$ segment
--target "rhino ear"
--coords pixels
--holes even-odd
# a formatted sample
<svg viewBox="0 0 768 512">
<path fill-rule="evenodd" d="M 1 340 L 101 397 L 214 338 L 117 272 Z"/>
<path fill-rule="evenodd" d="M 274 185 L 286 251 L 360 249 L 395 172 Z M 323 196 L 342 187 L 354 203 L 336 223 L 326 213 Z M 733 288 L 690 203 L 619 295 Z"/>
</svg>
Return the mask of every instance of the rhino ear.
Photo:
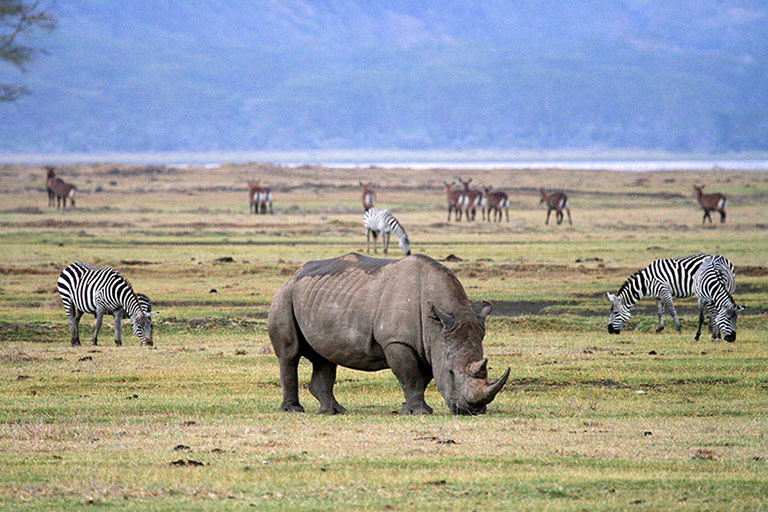
<svg viewBox="0 0 768 512">
<path fill-rule="evenodd" d="M 451 331 L 456 325 L 456 318 L 454 314 L 445 312 L 436 307 L 431 301 L 426 301 L 429 307 L 433 317 L 435 320 L 439 321 L 444 331 Z"/>
<path fill-rule="evenodd" d="M 490 302 L 483 300 L 482 305 L 476 313 L 479 318 L 484 321 L 489 314 L 491 313 L 492 309 L 492 305 Z"/>
</svg>

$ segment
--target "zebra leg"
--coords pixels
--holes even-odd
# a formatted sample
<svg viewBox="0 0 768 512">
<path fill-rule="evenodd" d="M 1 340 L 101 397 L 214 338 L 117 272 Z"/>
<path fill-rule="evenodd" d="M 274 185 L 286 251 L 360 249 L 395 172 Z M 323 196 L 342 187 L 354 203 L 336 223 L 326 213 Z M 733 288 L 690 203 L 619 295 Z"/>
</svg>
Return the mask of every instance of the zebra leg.
<svg viewBox="0 0 768 512">
<path fill-rule="evenodd" d="M 122 318 L 122 310 L 117 310 L 114 314 L 114 322 L 115 338 L 115 342 L 116 346 L 122 346 L 122 324 L 121 326 Z"/>
<path fill-rule="evenodd" d="M 71 336 L 71 346 L 79 346 L 81 345 L 79 337 L 79 322 L 83 314 L 82 312 L 73 309 L 72 313 L 68 312 L 70 332 Z"/>
<path fill-rule="evenodd" d="M 99 308 L 96 313 L 96 322 L 94 328 L 94 332 L 92 341 L 93 345 L 97 345 L 98 334 L 100 330 L 102 323 L 103 319 L 104 311 Z"/>
<path fill-rule="evenodd" d="M 701 329 L 703 324 L 704 318 L 704 312 L 703 307 L 704 307 L 700 302 L 699 307 L 699 319 L 697 331 L 695 336 L 694 339 L 695 342 L 699 341 L 701 333 Z"/>
<path fill-rule="evenodd" d="M 654 332 L 659 333 L 664 330 L 663 315 L 664 309 L 664 304 L 661 299 L 657 299 L 658 321 L 657 330 Z"/>
<path fill-rule="evenodd" d="M 666 299 L 667 310 L 668 309 L 673 319 L 676 330 L 680 335 L 682 331 L 681 324 L 678 318 L 675 307 L 672 300 L 671 295 Z"/>
<path fill-rule="evenodd" d="M 370 239 L 371 231 L 368 229 L 366 229 L 366 253 L 369 253 L 370 251 Z"/>
<path fill-rule="evenodd" d="M 336 371 L 337 365 L 318 356 L 316 360 L 312 361 L 313 367 L 312 375 L 308 388 L 311 394 L 317 399 L 320 404 L 318 414 L 343 414 L 347 412 L 345 408 L 338 403 L 333 393 L 333 389 L 336 378 Z"/>
<path fill-rule="evenodd" d="M 387 254 L 388 250 L 389 242 L 391 234 L 390 232 L 384 232 L 383 234 L 382 232 L 382 236 L 383 254 Z"/>
</svg>

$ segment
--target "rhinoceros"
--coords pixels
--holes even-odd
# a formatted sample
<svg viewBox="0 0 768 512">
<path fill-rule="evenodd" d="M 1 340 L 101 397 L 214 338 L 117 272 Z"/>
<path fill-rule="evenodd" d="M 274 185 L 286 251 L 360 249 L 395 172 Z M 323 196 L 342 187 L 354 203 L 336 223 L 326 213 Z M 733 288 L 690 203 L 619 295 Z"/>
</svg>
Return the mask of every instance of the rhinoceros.
<svg viewBox="0 0 768 512">
<path fill-rule="evenodd" d="M 496 381 L 488 381 L 487 359 L 483 357 L 482 339 L 485 333 L 485 319 L 491 311 L 491 304 L 484 301 L 478 311 L 473 311 L 463 288 L 452 272 L 436 261 L 424 255 L 413 255 L 397 260 L 372 258 L 353 253 L 332 259 L 305 263 L 274 296 L 268 315 L 268 331 L 280 368 L 280 379 L 283 395 L 281 410 L 304 412 L 298 396 L 298 366 L 301 356 L 306 357 L 314 365 L 308 391 L 320 402 L 319 413 L 334 414 L 347 412 L 336 400 L 333 393 L 337 365 L 364 371 L 377 371 L 391 367 L 406 397 L 400 414 L 430 414 L 434 411 L 425 401 L 424 394 L 428 383 L 434 378 L 438 389 L 452 414 L 482 414 L 507 381 L 509 369 Z"/>
</svg>

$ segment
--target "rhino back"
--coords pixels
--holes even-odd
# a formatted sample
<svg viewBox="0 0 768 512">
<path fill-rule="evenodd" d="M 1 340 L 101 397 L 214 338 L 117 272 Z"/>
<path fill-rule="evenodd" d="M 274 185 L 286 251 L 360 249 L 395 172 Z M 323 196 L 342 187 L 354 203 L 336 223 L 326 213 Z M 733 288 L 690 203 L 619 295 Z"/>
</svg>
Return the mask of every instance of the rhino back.
<svg viewBox="0 0 768 512">
<path fill-rule="evenodd" d="M 420 275 L 414 268 L 414 263 L 403 260 L 383 260 L 350 254 L 334 259 L 308 263 L 293 277 L 292 298 L 294 316 L 304 338 L 311 347 L 323 357 L 339 365 L 362 370 L 379 370 L 388 367 L 384 353 L 386 345 L 393 342 L 409 344 L 423 354 L 420 297 Z"/>
</svg>

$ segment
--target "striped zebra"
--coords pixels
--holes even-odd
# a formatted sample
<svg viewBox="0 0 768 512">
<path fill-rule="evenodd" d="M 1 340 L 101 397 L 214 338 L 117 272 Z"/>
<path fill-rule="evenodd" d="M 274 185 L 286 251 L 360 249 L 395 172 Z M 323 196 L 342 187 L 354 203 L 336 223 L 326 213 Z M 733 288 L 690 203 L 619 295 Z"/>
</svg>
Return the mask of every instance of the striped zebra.
<svg viewBox="0 0 768 512">
<path fill-rule="evenodd" d="M 391 215 L 389 211 L 381 208 L 374 207 L 367 210 L 364 214 L 363 223 L 366 230 L 366 235 L 367 247 L 366 252 L 370 252 L 370 242 L 371 234 L 373 237 L 374 253 L 377 252 L 376 245 L 377 238 L 380 232 L 382 236 L 383 253 L 387 253 L 391 233 L 394 233 L 398 240 L 399 246 L 407 256 L 411 254 L 409 238 L 407 234 L 395 217 Z"/>
<path fill-rule="evenodd" d="M 651 297 L 656 299 L 658 312 L 658 324 L 656 332 L 660 332 L 664 329 L 663 314 L 665 307 L 673 319 L 677 332 L 681 333 L 681 326 L 672 299 L 689 297 L 694 294 L 693 277 L 705 259 L 711 255 L 705 254 L 696 255 L 653 261 L 650 265 L 634 274 L 625 281 L 616 295 L 607 292 L 607 298 L 611 303 L 608 333 L 618 334 L 630 318 L 630 308 L 643 297 Z M 732 292 L 734 287 L 733 278 L 733 264 L 723 257 L 725 267 L 721 273 L 724 286 Z"/>
<path fill-rule="evenodd" d="M 699 322 L 695 340 L 699 340 L 704 319 L 704 311 L 707 310 L 709 318 L 709 326 L 713 341 L 717 341 L 721 334 L 728 343 L 736 340 L 736 323 L 739 312 L 743 310 L 744 306 L 736 305 L 732 295 L 733 286 L 732 281 L 732 267 L 727 259 L 718 255 L 713 255 L 705 259 L 693 277 L 693 287 L 698 299 L 699 311 Z M 728 285 L 729 281 L 731 285 L 729 289 Z M 730 274 L 730 281 L 727 279 Z"/>
<path fill-rule="evenodd" d="M 78 262 L 71 264 L 63 270 L 58 279 L 58 290 L 69 320 L 72 346 L 80 346 L 79 331 L 79 321 L 84 313 L 94 314 L 96 321 L 92 343 L 96 345 L 104 314 L 115 314 L 115 343 L 121 346 L 121 331 L 117 330 L 123 315 L 131 316 L 133 324 L 133 331 L 143 345 L 153 345 L 151 317 L 157 314 L 148 311 L 134 292 L 129 282 L 116 270 L 109 268 L 96 267 L 86 263 Z"/>
</svg>

